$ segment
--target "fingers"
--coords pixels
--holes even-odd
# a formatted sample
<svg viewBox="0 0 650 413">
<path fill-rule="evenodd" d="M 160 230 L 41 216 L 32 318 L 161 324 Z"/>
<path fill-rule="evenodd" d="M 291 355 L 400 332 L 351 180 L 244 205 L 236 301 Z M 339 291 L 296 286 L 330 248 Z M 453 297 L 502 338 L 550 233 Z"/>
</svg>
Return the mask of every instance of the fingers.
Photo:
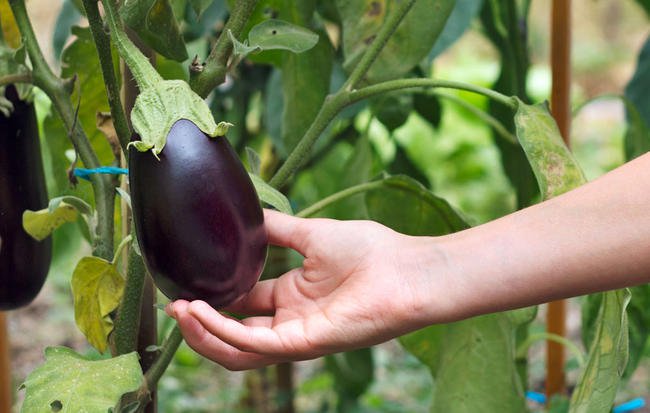
<svg viewBox="0 0 650 413">
<path fill-rule="evenodd" d="M 277 363 L 283 361 L 274 357 L 260 354 L 244 352 L 224 342 L 206 330 L 199 321 L 192 316 L 187 310 L 189 303 L 183 300 L 179 300 L 169 305 L 166 310 L 170 316 L 174 317 L 177 321 L 185 339 L 189 346 L 197 352 L 231 370 L 243 370 L 255 368 Z M 254 324 L 259 321 L 252 320 L 251 323 Z"/>
<path fill-rule="evenodd" d="M 270 328 L 272 323 L 272 317 L 256 317 L 252 325 L 247 325 L 239 321 L 224 316 L 202 301 L 193 301 L 188 306 L 187 310 L 208 332 L 234 347 L 245 352 L 258 353 L 270 356 L 280 357 L 281 356 L 285 357 L 289 355 L 276 331 Z M 265 324 L 261 318 L 268 320 Z"/>
<path fill-rule="evenodd" d="M 306 256 L 307 241 L 307 237 L 309 233 L 309 224 L 307 219 L 295 217 L 272 210 L 264 209 L 265 226 L 270 244 L 291 248 Z"/>
<path fill-rule="evenodd" d="M 264 314 L 271 315 L 275 312 L 275 305 L 273 295 L 276 282 L 275 278 L 258 282 L 251 290 L 250 292 L 234 303 L 225 308 L 226 311 L 248 315 L 260 315 Z"/>
</svg>

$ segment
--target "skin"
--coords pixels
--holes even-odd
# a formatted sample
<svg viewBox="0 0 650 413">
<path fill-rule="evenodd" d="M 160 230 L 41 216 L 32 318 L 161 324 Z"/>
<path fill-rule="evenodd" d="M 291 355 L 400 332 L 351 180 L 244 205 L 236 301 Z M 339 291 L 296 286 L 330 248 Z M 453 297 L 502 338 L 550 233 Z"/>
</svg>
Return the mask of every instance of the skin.
<svg viewBox="0 0 650 413">
<path fill-rule="evenodd" d="M 371 221 L 339 221 L 324 219 L 301 219 L 265 210 L 265 223 L 270 243 L 296 250 L 305 257 L 302 267 L 294 269 L 276 279 L 259 282 L 248 295 L 227 310 L 248 315 L 244 320 L 230 319 L 201 301 L 177 301 L 167 306 L 167 312 L 177 320 L 187 342 L 194 350 L 231 370 L 244 370 L 285 361 L 311 359 L 326 354 L 377 344 L 427 325 L 455 321 L 482 314 L 527 306 L 584 294 L 642 284 L 650 280 L 650 155 L 649 153 L 573 191 L 483 225 L 443 237 L 414 237 L 403 235 Z"/>
</svg>

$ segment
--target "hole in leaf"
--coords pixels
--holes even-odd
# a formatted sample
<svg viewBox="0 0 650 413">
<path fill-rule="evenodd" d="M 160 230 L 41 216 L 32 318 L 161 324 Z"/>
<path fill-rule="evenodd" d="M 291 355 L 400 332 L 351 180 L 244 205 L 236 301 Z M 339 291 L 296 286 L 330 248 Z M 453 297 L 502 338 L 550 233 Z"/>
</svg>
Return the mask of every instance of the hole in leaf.
<svg viewBox="0 0 650 413">
<path fill-rule="evenodd" d="M 277 34 L 277 30 L 273 29 L 275 30 L 272 30 L 271 34 L 273 35 Z"/>
<path fill-rule="evenodd" d="M 63 408 L 62 402 L 58 400 L 54 400 L 50 405 L 53 412 L 58 412 L 62 410 Z"/>
</svg>

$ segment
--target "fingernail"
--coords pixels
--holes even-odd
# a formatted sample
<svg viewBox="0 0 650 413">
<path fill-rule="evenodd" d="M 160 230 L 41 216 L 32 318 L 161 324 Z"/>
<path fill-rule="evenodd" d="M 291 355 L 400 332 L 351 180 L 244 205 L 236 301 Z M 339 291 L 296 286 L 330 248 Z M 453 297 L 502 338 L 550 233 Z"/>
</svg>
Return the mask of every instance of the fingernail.
<svg viewBox="0 0 650 413">
<path fill-rule="evenodd" d="M 176 315 L 174 309 L 174 305 L 173 307 L 174 302 L 171 302 L 167 304 L 165 308 L 165 312 L 171 317 L 175 318 Z"/>
</svg>

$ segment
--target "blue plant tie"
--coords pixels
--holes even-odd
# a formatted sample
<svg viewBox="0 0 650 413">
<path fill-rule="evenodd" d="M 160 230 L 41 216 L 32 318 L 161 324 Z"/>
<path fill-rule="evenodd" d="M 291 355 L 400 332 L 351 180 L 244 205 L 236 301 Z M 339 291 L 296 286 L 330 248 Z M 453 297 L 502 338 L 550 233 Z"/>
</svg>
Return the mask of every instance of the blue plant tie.
<svg viewBox="0 0 650 413">
<path fill-rule="evenodd" d="M 90 175 L 95 174 L 100 174 L 123 175 L 128 175 L 128 169 L 108 166 L 103 166 L 96 168 L 92 169 L 80 168 L 75 168 L 73 171 L 73 175 L 82 179 L 90 180 Z"/>
<path fill-rule="evenodd" d="M 526 398 L 530 400 L 541 404 L 545 404 L 547 399 L 545 394 L 537 392 L 531 391 L 527 391 L 526 394 Z"/>
<path fill-rule="evenodd" d="M 644 407 L 646 403 L 644 399 L 639 397 L 626 402 L 621 404 L 613 408 L 613 413 L 620 413 L 629 412 Z"/>
</svg>

